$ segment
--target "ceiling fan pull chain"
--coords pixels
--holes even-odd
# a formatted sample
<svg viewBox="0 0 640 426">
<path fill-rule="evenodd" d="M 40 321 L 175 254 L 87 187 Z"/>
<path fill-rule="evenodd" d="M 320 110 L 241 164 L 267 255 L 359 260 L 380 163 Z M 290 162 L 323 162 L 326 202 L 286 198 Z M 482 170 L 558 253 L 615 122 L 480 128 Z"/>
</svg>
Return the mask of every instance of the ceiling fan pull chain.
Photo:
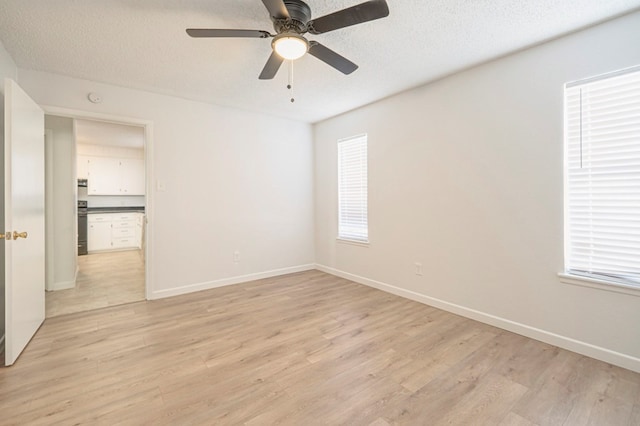
<svg viewBox="0 0 640 426">
<path fill-rule="evenodd" d="M 295 100 L 293 90 L 293 60 L 290 60 L 289 63 L 288 83 L 287 87 L 291 92 L 291 96 L 290 100 L 292 104 Z"/>
</svg>

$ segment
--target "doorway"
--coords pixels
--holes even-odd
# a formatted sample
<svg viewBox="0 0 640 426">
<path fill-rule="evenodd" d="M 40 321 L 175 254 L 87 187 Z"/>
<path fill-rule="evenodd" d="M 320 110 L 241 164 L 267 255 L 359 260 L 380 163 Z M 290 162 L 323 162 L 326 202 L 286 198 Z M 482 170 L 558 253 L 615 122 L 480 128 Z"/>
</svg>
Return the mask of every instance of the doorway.
<svg viewBox="0 0 640 426">
<path fill-rule="evenodd" d="M 147 125 L 136 122 L 89 117 L 66 113 L 64 115 L 50 114 L 45 115 L 46 141 L 46 174 L 47 264 L 45 305 L 47 318 L 145 300 L 147 284 L 146 275 L 146 230 L 148 207 L 146 192 Z"/>
</svg>

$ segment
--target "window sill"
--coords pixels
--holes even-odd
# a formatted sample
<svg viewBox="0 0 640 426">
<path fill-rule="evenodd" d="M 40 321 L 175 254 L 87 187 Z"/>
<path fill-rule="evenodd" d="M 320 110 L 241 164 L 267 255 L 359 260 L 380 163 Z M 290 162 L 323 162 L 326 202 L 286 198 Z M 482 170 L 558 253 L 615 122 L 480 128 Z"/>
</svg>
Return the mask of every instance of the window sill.
<svg viewBox="0 0 640 426">
<path fill-rule="evenodd" d="M 559 278 L 562 283 L 579 286 L 593 288 L 608 291 L 626 294 L 640 297 L 640 287 L 602 280 L 564 273 L 558 273 Z"/>
<path fill-rule="evenodd" d="M 368 241 L 364 242 L 362 241 L 352 240 L 340 238 L 339 237 L 335 240 L 339 243 L 364 247 L 369 247 L 369 243 Z"/>
</svg>

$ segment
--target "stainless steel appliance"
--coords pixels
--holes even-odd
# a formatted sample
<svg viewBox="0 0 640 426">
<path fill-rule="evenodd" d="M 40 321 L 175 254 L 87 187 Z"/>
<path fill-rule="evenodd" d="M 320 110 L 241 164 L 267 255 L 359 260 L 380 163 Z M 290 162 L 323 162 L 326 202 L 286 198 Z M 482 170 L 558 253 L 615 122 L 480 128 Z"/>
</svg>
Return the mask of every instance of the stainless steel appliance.
<svg viewBox="0 0 640 426">
<path fill-rule="evenodd" d="M 78 220 L 78 255 L 88 255 L 88 242 L 87 211 L 88 209 L 86 200 L 78 200 L 78 215 L 77 213 Z"/>
<path fill-rule="evenodd" d="M 78 190 L 77 192 L 78 196 L 78 200 L 85 200 L 86 202 L 88 195 L 88 183 L 87 179 L 78 179 Z"/>
</svg>

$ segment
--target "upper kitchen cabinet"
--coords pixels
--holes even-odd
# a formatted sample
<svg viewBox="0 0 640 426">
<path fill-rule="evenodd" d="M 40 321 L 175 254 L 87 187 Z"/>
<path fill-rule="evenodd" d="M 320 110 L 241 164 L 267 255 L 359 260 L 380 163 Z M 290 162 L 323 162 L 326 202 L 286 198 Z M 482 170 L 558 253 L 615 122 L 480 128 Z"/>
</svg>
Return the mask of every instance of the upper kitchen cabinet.
<svg viewBox="0 0 640 426">
<path fill-rule="evenodd" d="M 88 170 L 89 158 L 86 156 L 78 156 L 77 159 L 77 179 L 88 179 Z"/>
<path fill-rule="evenodd" d="M 125 125 L 91 120 L 75 119 L 77 167 L 77 178 L 82 179 L 87 179 L 87 195 L 92 196 L 121 196 L 125 195 L 140 196 L 145 196 L 144 127 Z"/>
<path fill-rule="evenodd" d="M 145 195 L 145 169 L 144 160 L 140 159 L 122 159 L 120 162 L 120 195 Z"/>
<path fill-rule="evenodd" d="M 145 173 L 144 160 L 140 159 L 105 157 L 88 157 L 88 195 L 145 195 Z"/>
<path fill-rule="evenodd" d="M 119 160 L 115 158 L 103 157 L 88 157 L 88 189 L 87 191 L 89 195 L 120 195 Z"/>
</svg>

